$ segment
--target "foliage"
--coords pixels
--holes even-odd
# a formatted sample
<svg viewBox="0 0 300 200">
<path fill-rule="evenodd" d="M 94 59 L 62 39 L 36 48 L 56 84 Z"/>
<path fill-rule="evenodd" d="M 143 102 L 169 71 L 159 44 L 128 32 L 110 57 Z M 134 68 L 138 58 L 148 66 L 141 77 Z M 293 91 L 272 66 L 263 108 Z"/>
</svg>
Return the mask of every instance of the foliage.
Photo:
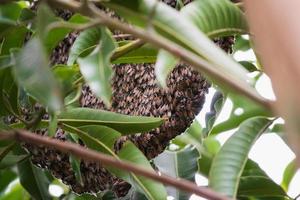
<svg viewBox="0 0 300 200">
<path fill-rule="evenodd" d="M 269 128 L 275 117 L 270 110 L 259 101 L 260 97 L 254 87 L 257 78 L 250 79 L 248 74 L 252 72 L 263 74 L 258 64 L 248 61 L 236 62 L 211 40 L 229 36 L 235 36 L 234 52 L 252 49 L 250 41 L 240 36 L 248 33 L 247 21 L 242 10 L 228 0 L 197 0 L 177 10 L 155 0 L 121 0 L 101 1 L 101 6 L 95 1 L 86 1 L 82 5 L 75 1 L 64 6 L 81 5 L 82 9 L 77 9 L 68 22 L 56 16 L 51 6 L 60 7 L 59 0 L 48 0 L 49 5 L 41 3 L 36 12 L 31 9 L 29 0 L 0 3 L 0 132 L 7 132 L 19 127 L 34 131 L 38 128 L 48 128 L 48 135 L 53 137 L 58 127 L 67 133 L 66 140 L 82 145 L 88 148 L 147 169 L 153 172 L 154 168 L 175 178 L 180 178 L 195 182 L 195 175 L 199 173 L 208 178 L 210 187 L 216 191 L 233 198 L 244 199 L 291 199 L 286 193 L 296 170 L 294 161 L 286 168 L 281 185 L 276 184 L 256 163 L 248 158 L 248 154 L 255 141 Z M 129 116 L 107 111 L 88 108 L 78 108 L 82 83 L 87 83 L 96 96 L 102 99 L 107 107 L 111 106 L 112 93 L 111 82 L 114 72 L 112 64 L 155 63 L 155 71 L 158 83 L 163 86 L 167 86 L 166 80 L 169 74 L 179 62 L 188 61 L 190 57 L 200 61 L 206 66 L 194 68 L 205 74 L 217 91 L 211 103 L 210 111 L 206 115 L 206 122 L 203 128 L 196 119 L 186 131 L 174 139 L 166 150 L 153 161 L 149 161 L 137 147 L 130 141 L 125 142 L 120 150 L 115 151 L 115 145 L 120 138 L 129 137 L 133 134 L 141 134 L 159 127 L 166 119 L 147 116 Z M 57 199 L 48 192 L 50 184 L 56 184 L 65 189 L 60 199 L 118 199 L 112 191 L 103 191 L 98 194 L 77 195 L 45 170 L 37 167 L 30 161 L 31 154 L 24 151 L 18 143 L 0 140 L 0 200 L 19 199 Z M 110 173 L 130 183 L 133 187 L 124 199 L 166 199 L 168 195 L 181 200 L 190 198 L 191 194 L 172 187 L 166 187 L 162 184 L 145 177 L 113 167 L 105 167 Z M 126 41 L 116 41 L 111 31 L 122 27 L 105 19 L 100 19 L 94 12 L 100 10 L 96 7 L 106 6 L 128 21 L 122 25 L 141 34 L 146 32 L 150 39 L 141 46 L 133 47 L 135 41 L 131 35 Z M 70 49 L 67 65 L 55 65 L 51 63 L 51 53 L 67 35 L 75 30 L 81 32 Z M 218 124 L 217 120 L 225 101 L 230 99 L 234 104 L 229 119 Z M 69 160 L 78 182 L 82 182 L 80 167 L 81 158 L 70 156 Z M 238 127 L 238 129 L 221 148 L 215 136 Z M 234 112 L 238 109 L 244 109 L 240 116 Z M 172 51 L 168 49 L 168 45 L 179 48 Z M 16 123 L 7 123 L 13 117 Z M 273 127 L 273 133 L 282 131 Z M 182 1 L 176 1 L 180 6 Z M 188 57 L 181 52 L 187 52 Z M 44 117 L 45 112 L 49 117 Z"/>
</svg>

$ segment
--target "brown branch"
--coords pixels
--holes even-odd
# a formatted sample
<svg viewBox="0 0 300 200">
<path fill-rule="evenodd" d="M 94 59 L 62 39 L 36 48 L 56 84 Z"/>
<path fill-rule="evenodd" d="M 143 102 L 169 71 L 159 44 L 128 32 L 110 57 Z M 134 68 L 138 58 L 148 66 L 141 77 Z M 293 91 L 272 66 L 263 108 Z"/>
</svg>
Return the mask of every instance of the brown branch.
<svg viewBox="0 0 300 200">
<path fill-rule="evenodd" d="M 155 172 L 133 164 L 129 162 L 119 160 L 105 154 L 97 152 L 93 150 L 87 149 L 76 144 L 68 142 L 64 142 L 44 136 L 42 136 L 23 130 L 16 130 L 12 132 L 6 132 L 0 133 L 0 140 L 5 140 L 9 139 L 12 140 L 16 140 L 20 142 L 25 142 L 54 148 L 63 152 L 82 158 L 83 160 L 97 162 L 101 163 L 101 165 L 117 167 L 117 168 L 125 170 L 160 182 L 164 184 L 172 186 L 177 188 L 203 197 L 208 199 L 217 200 L 230 200 L 229 198 L 217 193 L 210 189 L 205 187 L 200 187 L 193 183 L 185 180 L 173 178 L 169 176 L 163 174 L 159 175 Z"/>
</svg>

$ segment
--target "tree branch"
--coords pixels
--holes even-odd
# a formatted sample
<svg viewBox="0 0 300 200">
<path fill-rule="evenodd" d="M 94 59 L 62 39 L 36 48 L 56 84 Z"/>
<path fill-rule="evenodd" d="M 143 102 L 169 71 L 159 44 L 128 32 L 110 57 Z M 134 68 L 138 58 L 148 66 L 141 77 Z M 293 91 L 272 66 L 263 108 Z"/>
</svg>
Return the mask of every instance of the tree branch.
<svg viewBox="0 0 300 200">
<path fill-rule="evenodd" d="M 203 59 L 194 53 L 185 49 L 169 40 L 157 34 L 152 32 L 150 33 L 147 31 L 137 27 L 130 26 L 121 22 L 120 20 L 112 18 L 102 11 L 95 6 L 90 4 L 82 4 L 78 2 L 70 0 L 47 0 L 50 5 L 55 7 L 59 7 L 71 10 L 71 11 L 80 13 L 89 17 L 102 20 L 102 24 L 107 26 L 113 29 L 117 29 L 130 34 L 145 41 L 150 43 L 159 48 L 165 49 L 188 64 L 192 66 L 197 70 L 206 75 L 215 79 L 219 85 L 226 85 L 230 88 L 239 93 L 242 94 L 267 109 L 272 110 L 271 102 L 265 99 L 259 95 L 255 91 L 245 87 L 243 83 L 233 79 L 226 74 L 222 73 L 212 64 Z"/>
<path fill-rule="evenodd" d="M 217 200 L 231 200 L 223 195 L 217 193 L 210 189 L 205 187 L 200 187 L 195 184 L 185 180 L 173 178 L 169 176 L 163 174 L 159 175 L 156 172 L 147 170 L 141 167 L 135 165 L 129 162 L 119 160 L 107 155 L 91 150 L 85 148 L 79 145 L 72 143 L 68 142 L 64 142 L 44 136 L 42 136 L 23 130 L 16 130 L 11 132 L 4 132 L 0 133 L 0 140 L 16 140 L 20 142 L 25 142 L 37 145 L 40 145 L 57 149 L 65 153 L 71 154 L 80 158 L 87 161 L 99 162 L 101 165 L 117 167 L 118 168 L 158 181 L 164 184 L 172 186 L 178 188 L 187 192 L 193 193 L 208 199 Z"/>
</svg>

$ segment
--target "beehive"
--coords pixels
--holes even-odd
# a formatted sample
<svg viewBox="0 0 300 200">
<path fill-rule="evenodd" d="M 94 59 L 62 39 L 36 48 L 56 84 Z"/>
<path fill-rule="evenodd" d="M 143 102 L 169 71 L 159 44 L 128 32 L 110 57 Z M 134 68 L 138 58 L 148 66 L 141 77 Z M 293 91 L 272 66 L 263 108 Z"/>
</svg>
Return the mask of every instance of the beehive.
<svg viewBox="0 0 300 200">
<path fill-rule="evenodd" d="M 108 110 L 129 115 L 138 115 L 164 117 L 168 120 L 160 127 L 147 133 L 143 133 L 120 138 L 115 145 L 116 153 L 122 146 L 123 142 L 129 139 L 145 154 L 148 159 L 154 158 L 165 149 L 171 139 L 184 131 L 191 123 L 195 117 L 200 111 L 205 100 L 205 96 L 209 86 L 208 82 L 197 72 L 190 67 L 182 63 L 175 68 L 167 79 L 167 88 L 163 89 L 157 86 L 154 71 L 154 65 L 149 63 L 141 64 L 122 64 L 113 66 L 115 73 L 112 82 L 113 92 L 112 107 Z M 119 196 L 125 196 L 131 186 L 124 181 L 115 177 L 99 164 L 85 162 L 81 162 L 81 170 L 84 184 L 80 185 L 76 180 L 74 173 L 69 163 L 69 156 L 53 149 L 43 148 L 29 145 L 27 148 L 33 154 L 32 158 L 32 162 L 40 167 L 49 169 L 54 176 L 63 180 L 64 183 L 71 186 L 72 190 L 78 193 L 89 192 L 94 193 L 108 189 L 112 190 Z M 67 60 L 68 51 L 78 34 L 72 33 L 57 46 L 51 57 L 52 64 L 64 64 Z M 82 95 L 80 99 L 81 106 L 99 109 L 106 109 L 102 101 L 93 95 L 88 86 L 85 85 L 82 90 Z M 222 47 L 225 51 L 230 52 L 232 41 L 232 37 L 216 40 L 216 43 Z M 65 140 L 63 130 L 58 130 L 56 136 L 57 139 Z M 170 5 L 175 6 L 177 0 L 164 0 Z M 70 17 L 69 13 L 61 12 L 58 14 Z M 39 134 L 45 134 L 45 131 L 39 131 Z"/>
</svg>

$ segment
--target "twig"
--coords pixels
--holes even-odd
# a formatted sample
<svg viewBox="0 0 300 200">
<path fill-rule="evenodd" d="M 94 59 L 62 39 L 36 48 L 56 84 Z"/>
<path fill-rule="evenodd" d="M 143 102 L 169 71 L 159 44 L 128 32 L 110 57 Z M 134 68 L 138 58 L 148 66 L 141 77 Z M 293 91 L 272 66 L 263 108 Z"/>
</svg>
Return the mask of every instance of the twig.
<svg viewBox="0 0 300 200">
<path fill-rule="evenodd" d="M 80 31 L 90 28 L 94 27 L 101 24 L 102 22 L 101 18 L 96 20 L 94 20 L 86 24 L 79 24 L 73 23 L 62 21 L 54 22 L 48 25 L 47 28 L 46 32 L 49 32 L 54 29 L 59 28 L 66 28 L 75 30 Z"/>
<path fill-rule="evenodd" d="M 188 64 L 192 66 L 197 70 L 209 76 L 209 77 L 213 77 L 217 80 L 219 85 L 226 85 L 231 88 L 235 91 L 251 99 L 258 104 L 270 110 L 272 109 L 271 102 L 265 99 L 259 95 L 254 91 L 248 88 L 242 83 L 231 77 L 228 74 L 222 73 L 212 64 L 200 57 L 194 53 L 185 49 L 169 40 L 157 34 L 152 32 L 150 33 L 142 29 L 137 27 L 129 26 L 116 19 L 113 19 L 93 5 L 90 5 L 83 10 L 80 3 L 75 1 L 57 0 L 47 0 L 53 6 L 57 6 L 65 8 L 82 14 L 94 18 L 101 18 L 104 26 L 105 25 L 113 29 L 118 29 L 126 33 L 132 34 L 134 36 L 152 44 L 159 48 L 165 49 Z"/>
<path fill-rule="evenodd" d="M 217 200 L 228 200 L 230 199 L 210 189 L 205 187 L 200 187 L 195 184 L 185 180 L 173 178 L 169 176 L 163 174 L 159 175 L 156 172 L 145 169 L 142 167 L 138 166 L 126 161 L 122 161 L 114 158 L 110 156 L 91 150 L 85 148 L 73 143 L 68 142 L 64 142 L 44 136 L 42 136 L 23 130 L 16 130 L 13 132 L 5 133 L 0 133 L 0 140 L 7 139 L 16 140 L 20 142 L 25 142 L 37 145 L 41 145 L 54 148 L 63 152 L 71 154 L 80 158 L 87 161 L 97 161 L 106 166 L 111 166 L 137 174 L 160 182 L 164 184 L 172 186 L 183 190 L 187 192 L 193 193 L 208 199 Z"/>
<path fill-rule="evenodd" d="M 113 61 L 122 56 L 133 50 L 138 48 L 144 45 L 145 43 L 145 42 L 139 39 L 136 40 L 127 44 L 116 49 L 116 50 L 111 58 L 111 61 Z"/>
</svg>

